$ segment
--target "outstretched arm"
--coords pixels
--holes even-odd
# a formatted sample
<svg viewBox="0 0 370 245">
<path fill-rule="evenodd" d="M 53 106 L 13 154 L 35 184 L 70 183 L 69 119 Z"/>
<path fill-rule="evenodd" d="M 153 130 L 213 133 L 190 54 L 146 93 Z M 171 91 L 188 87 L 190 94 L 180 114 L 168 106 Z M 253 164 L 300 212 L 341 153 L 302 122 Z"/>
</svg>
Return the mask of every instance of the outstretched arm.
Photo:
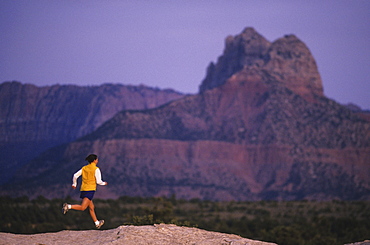
<svg viewBox="0 0 370 245">
<path fill-rule="evenodd" d="M 71 188 L 76 189 L 77 185 L 77 180 L 82 174 L 82 169 L 80 169 L 80 170 L 76 172 L 73 176 L 72 183 L 73 181 L 72 186 L 73 187 Z"/>
<path fill-rule="evenodd" d="M 96 183 L 100 185 L 106 185 L 109 183 L 102 181 L 101 176 L 101 172 L 99 168 L 98 167 L 95 171 L 95 173 Z"/>
</svg>

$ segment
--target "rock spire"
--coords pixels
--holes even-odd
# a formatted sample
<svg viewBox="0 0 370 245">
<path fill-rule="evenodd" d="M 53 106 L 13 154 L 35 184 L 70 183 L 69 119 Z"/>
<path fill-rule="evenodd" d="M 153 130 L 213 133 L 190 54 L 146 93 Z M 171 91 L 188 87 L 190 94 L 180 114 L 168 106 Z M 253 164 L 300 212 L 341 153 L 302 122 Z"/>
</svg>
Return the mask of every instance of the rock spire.
<svg viewBox="0 0 370 245">
<path fill-rule="evenodd" d="M 294 35 L 287 35 L 271 43 L 253 29 L 253 28 L 247 27 L 241 34 L 234 36 L 227 36 L 225 43 L 225 48 L 222 56 L 219 57 L 216 65 L 212 62 L 208 67 L 205 79 L 200 86 L 200 93 L 205 91 L 222 85 L 234 74 L 244 69 L 252 67 L 257 67 L 262 71 L 269 73 L 277 82 L 283 85 L 306 98 L 310 99 L 315 95 L 323 96 L 323 88 L 321 78 L 315 61 L 307 46 Z"/>
</svg>

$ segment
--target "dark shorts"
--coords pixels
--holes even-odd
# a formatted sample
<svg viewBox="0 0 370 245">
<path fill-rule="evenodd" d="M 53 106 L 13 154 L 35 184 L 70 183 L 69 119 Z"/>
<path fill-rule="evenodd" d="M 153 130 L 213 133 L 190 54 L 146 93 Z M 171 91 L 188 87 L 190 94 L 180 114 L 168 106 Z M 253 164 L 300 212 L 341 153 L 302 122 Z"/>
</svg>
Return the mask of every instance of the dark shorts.
<svg viewBox="0 0 370 245">
<path fill-rule="evenodd" d="M 80 198 L 82 199 L 86 197 L 87 198 L 90 200 L 92 200 L 94 196 L 95 192 L 96 191 L 81 191 Z"/>
</svg>

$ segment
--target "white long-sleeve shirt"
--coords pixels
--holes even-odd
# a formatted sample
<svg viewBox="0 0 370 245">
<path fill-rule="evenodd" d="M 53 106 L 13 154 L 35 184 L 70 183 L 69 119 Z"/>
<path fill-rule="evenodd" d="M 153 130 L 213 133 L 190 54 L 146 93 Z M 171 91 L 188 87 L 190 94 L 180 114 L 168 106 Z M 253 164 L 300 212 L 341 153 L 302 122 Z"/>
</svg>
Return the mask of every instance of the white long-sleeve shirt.
<svg viewBox="0 0 370 245">
<path fill-rule="evenodd" d="M 101 172 L 99 168 L 98 167 L 95 171 L 95 175 L 96 183 L 100 185 L 107 185 L 107 182 L 102 181 L 101 174 Z M 77 187 L 77 180 L 82 174 L 82 169 L 80 169 L 80 170 L 76 172 L 73 176 L 72 182 L 73 182 L 72 186 Z"/>
</svg>

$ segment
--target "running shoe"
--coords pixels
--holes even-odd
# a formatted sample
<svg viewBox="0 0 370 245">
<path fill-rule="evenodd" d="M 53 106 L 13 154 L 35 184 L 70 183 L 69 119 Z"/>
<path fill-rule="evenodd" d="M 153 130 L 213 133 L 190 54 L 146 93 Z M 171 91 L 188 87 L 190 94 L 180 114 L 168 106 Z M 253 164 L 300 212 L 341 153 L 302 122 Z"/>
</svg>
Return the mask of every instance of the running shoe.
<svg viewBox="0 0 370 245">
<path fill-rule="evenodd" d="M 104 223 L 104 220 L 99 220 L 99 222 L 96 226 L 97 230 L 98 228 L 99 230 Z"/>
<path fill-rule="evenodd" d="M 67 213 L 69 209 L 68 208 L 68 204 L 66 203 L 64 203 L 62 209 L 62 213 L 65 214 Z"/>
</svg>

